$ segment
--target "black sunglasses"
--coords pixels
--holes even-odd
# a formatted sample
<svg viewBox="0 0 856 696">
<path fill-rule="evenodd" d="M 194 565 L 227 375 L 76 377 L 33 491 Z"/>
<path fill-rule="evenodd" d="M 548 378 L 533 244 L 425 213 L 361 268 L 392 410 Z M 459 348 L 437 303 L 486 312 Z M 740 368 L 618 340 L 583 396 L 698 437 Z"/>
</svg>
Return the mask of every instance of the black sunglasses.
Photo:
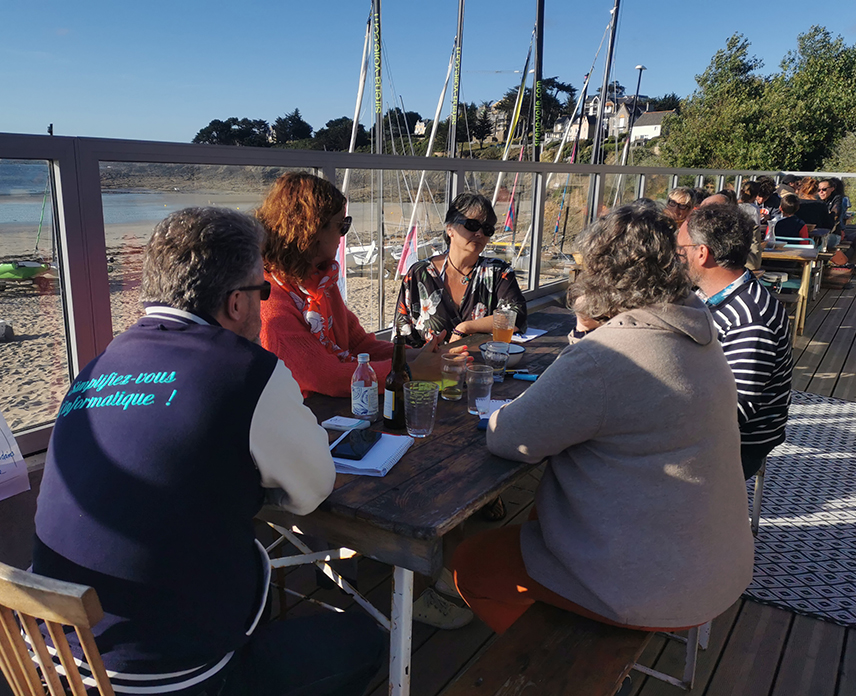
<svg viewBox="0 0 856 696">
<path fill-rule="evenodd" d="M 485 237 L 491 237 L 495 231 L 495 227 L 485 222 L 484 223 L 476 219 L 464 218 L 463 217 L 458 219 L 458 223 L 470 232 L 476 232 L 481 230 Z"/>
<path fill-rule="evenodd" d="M 675 208 L 683 212 L 689 210 L 691 206 L 688 204 L 681 204 L 673 199 L 669 199 L 667 203 L 667 207 Z"/>
<path fill-rule="evenodd" d="M 340 236 L 345 236 L 349 230 L 352 224 L 352 216 L 347 216 L 343 218 L 341 225 L 340 232 Z"/>
<path fill-rule="evenodd" d="M 270 282 L 265 280 L 262 284 L 259 285 L 239 287 L 234 290 L 243 291 L 252 291 L 256 290 L 260 291 L 260 300 L 265 301 L 269 299 L 271 292 L 271 286 Z"/>
</svg>

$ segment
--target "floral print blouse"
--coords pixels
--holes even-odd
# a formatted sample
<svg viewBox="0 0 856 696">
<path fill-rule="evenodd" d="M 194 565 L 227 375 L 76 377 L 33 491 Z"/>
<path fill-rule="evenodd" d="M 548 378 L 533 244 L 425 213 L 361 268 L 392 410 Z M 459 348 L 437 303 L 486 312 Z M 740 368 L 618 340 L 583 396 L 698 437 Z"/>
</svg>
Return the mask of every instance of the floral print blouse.
<svg viewBox="0 0 856 696">
<path fill-rule="evenodd" d="M 493 314 L 498 307 L 507 307 L 517 311 L 516 325 L 518 331 L 525 331 L 527 324 L 527 313 L 526 302 L 516 280 L 512 267 L 502 259 L 481 257 L 470 275 L 460 307 L 457 307 L 444 285 L 447 257 L 443 257 L 443 264 L 439 272 L 431 260 L 426 260 L 413 264 L 403 279 L 396 307 L 395 324 L 410 346 L 420 347 L 445 329 L 449 339 L 453 328 L 463 321 L 482 318 Z"/>
</svg>

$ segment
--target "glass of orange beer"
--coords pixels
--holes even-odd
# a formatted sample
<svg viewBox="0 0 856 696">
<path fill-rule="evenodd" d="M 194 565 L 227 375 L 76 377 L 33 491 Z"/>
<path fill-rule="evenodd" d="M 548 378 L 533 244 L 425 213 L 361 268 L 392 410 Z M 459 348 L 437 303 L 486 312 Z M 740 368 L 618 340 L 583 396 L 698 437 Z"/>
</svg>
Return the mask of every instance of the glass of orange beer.
<svg viewBox="0 0 856 696">
<path fill-rule="evenodd" d="M 493 314 L 493 340 L 506 343 L 510 343 L 515 329 L 516 313 L 513 309 L 503 308 L 497 308 Z"/>
</svg>

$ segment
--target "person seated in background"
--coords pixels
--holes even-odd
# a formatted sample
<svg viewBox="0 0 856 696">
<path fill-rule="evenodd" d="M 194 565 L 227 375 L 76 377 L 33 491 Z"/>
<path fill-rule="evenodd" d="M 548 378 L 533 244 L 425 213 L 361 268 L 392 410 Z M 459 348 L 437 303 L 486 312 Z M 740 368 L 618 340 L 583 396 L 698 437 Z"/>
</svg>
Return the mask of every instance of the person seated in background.
<svg viewBox="0 0 856 696">
<path fill-rule="evenodd" d="M 760 207 L 757 202 L 759 194 L 759 186 L 757 181 L 750 181 L 746 180 L 741 184 L 740 193 L 738 197 L 738 208 L 751 217 L 757 226 L 761 225 L 760 211 Z"/>
<path fill-rule="evenodd" d="M 707 206 L 696 210 L 678 232 L 678 247 L 686 264 L 690 278 L 711 311 L 724 352 L 737 384 L 736 420 L 740 428 L 743 475 L 747 479 L 755 474 L 771 450 L 784 441 L 789 406 L 793 364 L 787 314 L 784 308 L 745 267 L 754 232 L 753 222 L 739 210 L 726 206 Z"/>
<path fill-rule="evenodd" d="M 827 178 L 819 181 L 817 192 L 821 202 L 826 205 L 831 219 L 831 233 L 829 237 L 829 246 L 833 247 L 838 246 L 843 237 L 843 225 L 844 221 L 842 215 L 843 184 L 838 178 Z"/>
<path fill-rule="evenodd" d="M 692 291 L 684 264 L 678 256 L 673 225 L 661 212 L 635 203 L 612 211 L 577 236 L 584 268 L 568 299 L 588 317 L 603 317 L 606 322 L 564 350 L 533 385 L 490 417 L 487 448 L 499 457 L 535 463 L 547 457 L 547 465 L 536 493 L 536 513 L 528 522 L 476 534 L 459 545 L 451 561 L 457 585 L 468 605 L 498 634 L 505 631 L 537 600 L 610 624 L 648 630 L 684 628 L 699 625 L 722 613 L 740 597 L 752 578 L 753 542 L 748 519 L 747 494 L 740 467 L 737 397 L 733 376 L 723 355 L 709 311 Z"/>
<path fill-rule="evenodd" d="M 801 180 L 800 177 L 793 175 L 785 175 L 780 183 L 776 186 L 776 193 L 781 197 L 787 193 L 796 194 L 796 190 Z"/>
<path fill-rule="evenodd" d="M 668 195 L 664 211 L 675 223 L 677 227 L 687 218 L 695 205 L 694 196 L 694 189 L 687 187 L 678 187 L 671 190 Z"/>
<path fill-rule="evenodd" d="M 335 259 L 341 238 L 350 228 L 351 218 L 346 216 L 346 198 L 332 183 L 308 173 L 294 172 L 280 176 L 255 214 L 267 231 L 263 252 L 266 279 L 272 286 L 270 298 L 262 308 L 261 344 L 280 358 L 289 368 L 305 397 L 314 392 L 337 397 L 349 396 L 351 379 L 356 368 L 358 353 L 368 353 L 381 385 L 391 368 L 393 344 L 379 339 L 364 330 L 355 314 L 347 308 L 338 288 L 339 267 Z M 437 379 L 441 375 L 440 356 L 436 349 L 443 336 L 438 334 L 420 351 L 408 351 L 408 363 L 415 379 Z"/>
<path fill-rule="evenodd" d="M 268 622 L 270 565 L 265 549 L 255 539 L 253 519 L 268 492 L 283 507 L 299 515 L 310 513 L 332 490 L 336 476 L 325 433 L 304 403 L 297 385 L 284 364 L 258 344 L 261 307 L 271 288 L 264 280 L 260 247 L 265 232 L 257 222 L 233 210 L 194 207 L 173 213 L 157 225 L 145 251 L 140 295 L 146 314 L 79 373 L 61 405 L 48 450 L 35 520 L 33 570 L 41 575 L 95 587 L 105 615 L 92 631 L 116 693 L 220 694 L 361 694 L 379 667 L 383 652 L 382 634 L 367 615 L 329 613 L 285 621 Z M 69 637 L 78 660 L 84 658 L 72 633 Z"/>
<path fill-rule="evenodd" d="M 482 255 L 490 237 L 494 234 L 497 218 L 489 199 L 479 194 L 467 192 L 458 195 L 446 213 L 444 238 L 447 246 L 446 253 L 413 264 L 403 277 L 398 299 L 395 324 L 411 346 L 421 346 L 443 333 L 453 342 L 475 333 L 491 333 L 493 325 L 493 312 L 499 308 L 513 309 L 516 314 L 516 330 L 523 332 L 527 325 L 527 306 L 511 265 L 501 259 Z"/>
<path fill-rule="evenodd" d="M 774 230 L 775 238 L 789 238 L 793 239 L 800 238 L 804 239 L 808 241 L 809 234 L 807 225 L 802 219 L 796 216 L 800 206 L 800 199 L 794 194 L 786 193 L 781 196 L 780 210 L 783 216 L 775 223 Z"/>
<path fill-rule="evenodd" d="M 339 269 L 335 259 L 340 240 L 350 228 L 351 218 L 346 216 L 346 198 L 330 181 L 307 173 L 291 171 L 277 179 L 255 216 L 268 232 L 262 249 L 266 281 L 271 284 L 270 298 L 262 306 L 260 339 L 263 346 L 277 355 L 291 371 L 304 397 L 313 392 L 335 397 L 350 396 L 350 385 L 359 353 L 370 353 L 373 367 L 382 385 L 391 367 L 393 343 L 379 340 L 364 330 L 355 314 L 346 307 L 337 284 Z M 472 620 L 471 612 L 444 599 L 428 587 L 413 605 L 413 619 L 440 628 L 458 628 Z M 419 350 L 408 350 L 408 363 L 414 379 L 435 380 L 441 377 L 440 353 L 435 350 L 446 334 L 441 331 Z M 466 354 L 464 345 L 448 350 Z"/>
<path fill-rule="evenodd" d="M 762 176 L 757 178 L 758 188 L 758 194 L 756 201 L 759 205 L 762 223 L 779 217 L 780 196 L 776 192 L 776 184 L 774 180 L 766 176 Z"/>
<path fill-rule="evenodd" d="M 830 214 L 825 203 L 817 199 L 818 183 L 816 179 L 812 177 L 804 177 L 800 183 L 797 194 L 800 200 L 799 217 L 807 224 L 811 224 L 815 225 L 815 229 L 822 230 L 831 230 L 834 224 L 834 220 Z"/>
</svg>

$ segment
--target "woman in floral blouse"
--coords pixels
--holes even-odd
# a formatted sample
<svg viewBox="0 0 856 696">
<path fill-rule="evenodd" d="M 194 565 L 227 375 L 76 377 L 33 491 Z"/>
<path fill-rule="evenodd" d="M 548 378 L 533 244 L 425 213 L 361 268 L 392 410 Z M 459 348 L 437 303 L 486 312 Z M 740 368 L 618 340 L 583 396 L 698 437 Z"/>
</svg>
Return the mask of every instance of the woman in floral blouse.
<svg viewBox="0 0 856 696">
<path fill-rule="evenodd" d="M 507 307 L 516 311 L 516 326 L 519 331 L 525 331 L 527 319 L 526 303 L 510 265 L 499 259 L 480 256 L 495 230 L 496 215 L 488 199 L 476 193 L 462 193 L 455 198 L 445 217 L 447 253 L 413 264 L 403 279 L 396 310 L 396 324 L 411 345 L 421 346 L 445 330 L 450 343 L 473 333 L 489 333 L 492 329 L 492 314 L 498 307 Z"/>
</svg>

